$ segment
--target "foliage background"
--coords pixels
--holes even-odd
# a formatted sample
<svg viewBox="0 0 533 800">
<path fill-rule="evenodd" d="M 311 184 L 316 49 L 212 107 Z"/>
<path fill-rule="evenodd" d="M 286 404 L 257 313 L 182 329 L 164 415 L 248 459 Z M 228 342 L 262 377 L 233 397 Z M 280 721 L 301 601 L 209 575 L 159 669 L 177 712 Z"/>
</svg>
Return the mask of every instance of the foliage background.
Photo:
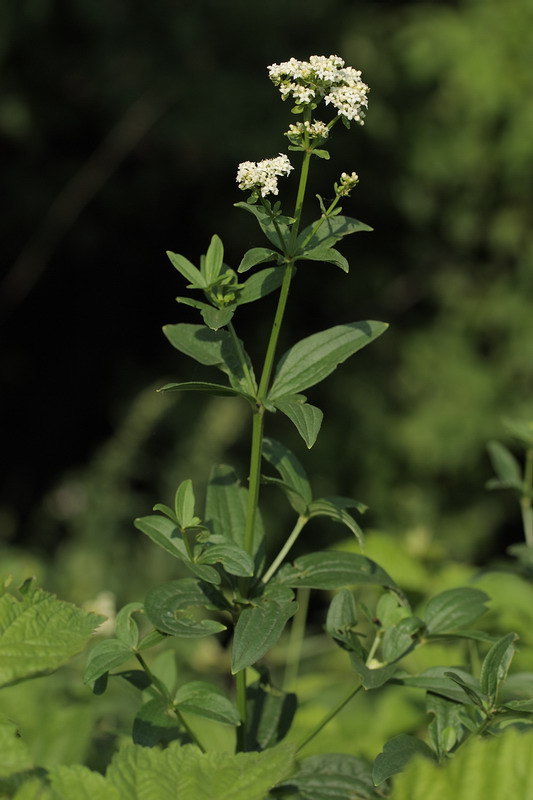
<svg viewBox="0 0 533 800">
<path fill-rule="evenodd" d="M 319 492 L 354 495 L 371 505 L 366 524 L 396 537 L 411 552 L 484 564 L 520 537 L 519 515 L 510 502 L 483 490 L 490 471 L 485 452 L 486 439 L 502 435 L 501 416 L 531 416 L 533 338 L 531 208 L 533 153 L 530 55 L 533 43 L 533 0 L 510 0 L 504 12 L 495 0 L 387 3 L 314 0 L 256 5 L 239 0 L 226 4 L 205 0 L 190 4 L 172 2 L 95 4 L 86 0 L 7 0 L 0 8 L 2 195 L 8 201 L 0 222 L 3 243 L 1 394 L 4 399 L 0 504 L 0 535 L 6 568 L 38 571 L 50 552 L 58 559 L 46 581 L 80 601 L 108 587 L 127 600 L 167 569 L 139 543 L 129 520 L 169 496 L 178 479 L 191 476 L 201 484 L 213 459 L 231 461 L 246 476 L 246 422 L 232 402 L 161 398 L 152 390 L 168 378 L 191 376 L 191 365 L 171 351 L 160 333 L 161 323 L 194 318 L 173 303 L 181 283 L 163 253 L 168 247 L 196 260 L 214 232 L 222 236 L 230 265 L 258 241 L 253 221 L 231 207 L 240 197 L 234 181 L 237 162 L 270 156 L 285 148 L 289 112 L 266 77 L 266 64 L 313 53 L 338 53 L 360 69 L 372 89 L 367 125 L 349 134 L 336 129 L 332 162 L 322 163 L 312 188 L 325 194 L 340 171 L 357 169 L 362 181 L 344 210 L 374 226 L 376 233 L 352 238 L 347 254 L 353 266 L 348 279 L 331 267 L 302 267 L 283 344 L 340 321 L 372 317 L 393 323 L 386 336 L 314 393 L 311 401 L 327 410 L 322 436 L 306 462 Z M 252 353 L 262 354 L 262 320 L 246 314 L 238 326 Z M 265 493 L 273 536 L 284 526 Z M 335 538 L 341 532 L 316 527 L 309 536 Z M 291 433 L 277 419 L 270 432 L 290 439 Z"/>
</svg>

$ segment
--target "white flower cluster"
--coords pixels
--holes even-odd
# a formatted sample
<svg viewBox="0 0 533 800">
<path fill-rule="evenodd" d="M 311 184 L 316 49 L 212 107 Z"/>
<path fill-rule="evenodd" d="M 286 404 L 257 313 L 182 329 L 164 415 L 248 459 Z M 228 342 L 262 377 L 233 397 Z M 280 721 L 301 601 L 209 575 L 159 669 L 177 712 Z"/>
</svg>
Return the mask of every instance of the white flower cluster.
<svg viewBox="0 0 533 800">
<path fill-rule="evenodd" d="M 341 175 L 339 184 L 335 184 L 336 193 L 338 197 L 347 196 L 350 192 L 356 185 L 360 181 L 357 173 L 353 172 L 349 176 L 345 171 Z"/>
<path fill-rule="evenodd" d="M 329 136 L 329 128 L 325 123 L 316 120 L 312 123 L 306 120 L 307 121 L 290 124 L 289 129 L 285 135 L 294 138 L 303 138 L 304 134 L 308 134 L 309 138 L 316 139 L 320 138 L 325 139 Z"/>
<path fill-rule="evenodd" d="M 279 89 L 284 99 L 291 95 L 298 105 L 316 104 L 324 98 L 326 104 L 331 104 L 337 109 L 338 115 L 364 125 L 364 110 L 368 104 L 367 95 L 369 88 L 361 79 L 361 72 L 351 67 L 346 67 L 344 60 L 335 55 L 327 56 L 311 56 L 309 61 L 300 61 L 294 58 L 282 63 L 270 65 L 268 69 L 270 78 Z"/>
<path fill-rule="evenodd" d="M 259 162 L 246 161 L 239 164 L 236 180 L 241 190 L 250 190 L 255 191 L 263 197 L 270 193 L 278 195 L 277 177 L 289 174 L 294 168 L 286 155 L 280 154 L 277 158 L 265 159 Z"/>
</svg>

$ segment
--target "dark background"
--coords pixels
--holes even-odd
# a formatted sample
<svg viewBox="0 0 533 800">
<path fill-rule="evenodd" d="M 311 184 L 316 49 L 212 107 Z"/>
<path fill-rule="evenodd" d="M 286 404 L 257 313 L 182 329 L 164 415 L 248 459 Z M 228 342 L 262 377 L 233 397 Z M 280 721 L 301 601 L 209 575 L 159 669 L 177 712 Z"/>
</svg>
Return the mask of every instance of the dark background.
<svg viewBox="0 0 533 800">
<path fill-rule="evenodd" d="M 113 0 L 9 0 L 0 8 L 2 243 L 0 391 L 2 395 L 0 541 L 7 564 L 19 546 L 43 555 L 76 540 L 90 547 L 117 539 L 129 553 L 135 533 L 130 518 L 170 499 L 177 480 L 190 476 L 205 484 L 211 459 L 230 461 L 246 477 L 246 420 L 224 402 L 185 397 L 168 400 L 152 391 L 169 378 L 190 379 L 200 368 L 171 350 L 160 330 L 163 323 L 196 319 L 173 300 L 185 287 L 163 253 L 174 249 L 196 263 L 215 232 L 223 238 L 227 263 L 236 266 L 246 248 L 263 244 L 253 219 L 231 205 L 243 199 L 235 184 L 236 165 L 285 152 L 290 111 L 266 76 L 268 63 L 334 52 L 359 69 L 372 89 L 366 126 L 334 130 L 331 161 L 317 163 L 309 192 L 327 193 L 340 172 L 356 170 L 362 180 L 343 210 L 373 226 L 376 232 L 348 238 L 342 248 L 352 266 L 348 277 L 332 266 L 307 264 L 299 272 L 281 347 L 338 322 L 375 318 L 392 322 L 388 333 L 309 395 L 327 413 L 321 437 L 311 454 L 278 419 L 270 431 L 294 447 L 323 493 L 352 495 L 371 505 L 367 525 L 433 542 L 451 556 L 484 562 L 521 538 L 518 508 L 510 498 L 485 493 L 484 484 L 492 472 L 485 453 L 486 439 L 503 437 L 502 416 L 531 417 L 533 337 L 531 224 L 533 163 L 532 104 L 533 1 L 459 0 L 455 2 L 348 2 L 344 0 L 197 2 Z M 270 299 L 239 316 L 238 328 L 251 353 L 260 358 L 274 305 Z M 283 183 L 288 208 L 293 203 L 294 179 Z"/>
</svg>

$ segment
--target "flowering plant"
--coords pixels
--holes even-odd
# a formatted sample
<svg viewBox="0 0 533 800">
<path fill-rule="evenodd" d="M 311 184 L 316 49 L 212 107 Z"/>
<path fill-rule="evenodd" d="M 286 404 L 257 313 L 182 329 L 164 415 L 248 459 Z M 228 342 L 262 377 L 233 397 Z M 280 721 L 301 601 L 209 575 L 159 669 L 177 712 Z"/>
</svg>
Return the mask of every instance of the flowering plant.
<svg viewBox="0 0 533 800">
<path fill-rule="evenodd" d="M 80 786 L 91 784 L 92 795 L 121 800 L 149 797 L 131 788 L 143 785 L 151 798 L 259 800 L 271 798 L 381 798 L 388 792 L 389 780 L 417 752 L 442 764 L 475 734 L 497 733 L 512 720 L 533 714 L 533 701 L 503 697 L 503 688 L 516 646 L 514 632 L 497 638 L 469 628 L 484 611 L 488 596 L 474 587 L 451 588 L 434 597 L 418 615 L 397 582 L 382 566 L 359 552 L 326 549 L 289 560 L 293 546 L 310 520 L 327 518 L 345 527 L 362 551 L 365 541 L 358 519 L 366 508 L 359 500 L 338 496 L 316 497 L 300 459 L 282 443 L 264 435 L 268 417 L 279 412 L 291 422 L 309 449 L 315 444 L 324 414 L 303 394 L 330 375 L 342 363 L 383 334 L 388 326 L 380 321 L 350 321 L 316 332 L 294 344 L 276 362 L 278 340 L 297 266 L 301 261 L 335 265 L 348 274 L 348 261 L 334 246 L 346 236 L 372 228 L 342 212 L 339 202 L 357 186 L 358 174 L 342 172 L 328 206 L 319 194 L 319 218 L 301 227 L 311 157 L 330 158 L 324 147 L 336 122 L 363 124 L 368 90 L 359 72 L 334 55 L 270 65 L 269 77 L 302 118 L 286 130 L 290 150 L 302 153 L 294 210 L 288 215 L 267 197 L 279 194 L 278 180 L 295 169 L 285 154 L 257 162 L 243 161 L 237 169 L 237 186 L 249 196 L 235 205 L 253 215 L 267 243 L 246 251 L 235 270 L 225 263 L 222 240 L 215 234 L 197 266 L 180 254 L 168 252 L 171 263 L 195 295 L 176 298 L 199 312 L 202 322 L 168 324 L 163 331 L 173 348 L 208 368 L 218 369 L 226 378 L 171 382 L 162 392 L 196 392 L 244 399 L 252 421 L 248 485 L 244 485 L 229 465 L 215 465 L 207 482 L 205 509 L 199 512 L 191 479 L 178 485 L 172 506 L 158 502 L 153 513 L 134 521 L 137 528 L 178 563 L 178 578 L 152 588 L 143 602 L 128 603 L 116 616 L 115 636 L 101 641 L 90 652 L 84 680 L 101 694 L 112 676 L 125 680 L 142 692 L 141 706 L 134 723 L 132 743 L 121 746 L 104 778 L 88 771 L 51 772 L 52 789 L 69 784 L 69 800 L 82 796 Z M 353 683 L 344 697 L 297 742 L 289 733 L 298 708 L 291 686 L 279 687 L 267 656 L 293 618 L 293 646 L 288 658 L 292 679 L 297 673 L 308 591 L 331 593 L 325 625 L 327 636 L 346 653 L 353 669 Z M 430 715 L 427 742 L 405 733 L 387 743 L 373 766 L 353 754 L 324 753 L 302 759 L 300 753 L 360 691 L 376 691 L 390 682 L 423 690 Z M 219 684 L 197 680 L 183 682 L 174 669 L 156 670 L 146 652 L 176 641 L 221 635 L 227 638 L 232 685 L 229 696 Z M 403 658 L 424 645 L 455 638 L 485 649 L 478 678 L 467 665 L 435 667 L 416 675 L 402 669 Z M 257 372 L 233 323 L 240 306 L 260 300 L 277 291 L 277 308 L 266 340 L 262 368 Z M 275 486 L 291 507 L 294 521 L 278 553 L 272 553 L 259 506 L 261 484 Z M 235 754 L 217 751 L 198 732 L 195 719 L 225 724 L 234 736 Z M 16 797 L 55 800 L 68 795 L 50 793 L 38 775 L 31 777 L 39 794 Z M 328 122 L 312 118 L 321 103 L 334 114 Z M 85 617 L 79 623 L 81 636 L 99 620 Z M 35 594 L 26 588 L 24 597 L 30 608 Z"/>
</svg>

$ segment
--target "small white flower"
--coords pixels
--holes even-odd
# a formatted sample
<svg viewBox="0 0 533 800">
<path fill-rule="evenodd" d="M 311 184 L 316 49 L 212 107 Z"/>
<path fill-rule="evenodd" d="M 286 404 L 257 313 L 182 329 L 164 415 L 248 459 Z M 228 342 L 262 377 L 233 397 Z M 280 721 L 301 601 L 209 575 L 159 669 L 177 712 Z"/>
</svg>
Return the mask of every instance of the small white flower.
<svg viewBox="0 0 533 800">
<path fill-rule="evenodd" d="M 241 190 L 249 190 L 260 193 L 263 198 L 270 193 L 278 195 L 277 177 L 289 174 L 292 169 L 294 169 L 286 155 L 280 154 L 277 158 L 265 159 L 259 162 L 246 161 L 239 164 L 236 180 Z"/>
<path fill-rule="evenodd" d="M 336 193 L 338 197 L 347 196 L 350 192 L 356 185 L 360 181 L 357 173 L 353 172 L 349 176 L 345 171 L 341 175 L 339 184 L 335 184 Z"/>
<path fill-rule="evenodd" d="M 326 139 L 329 134 L 329 129 L 327 125 L 320 121 L 316 120 L 312 123 L 306 120 L 306 121 L 290 125 L 288 130 L 285 135 L 295 138 L 302 138 L 307 133 L 311 139 L 318 139 L 319 138 Z"/>
</svg>

